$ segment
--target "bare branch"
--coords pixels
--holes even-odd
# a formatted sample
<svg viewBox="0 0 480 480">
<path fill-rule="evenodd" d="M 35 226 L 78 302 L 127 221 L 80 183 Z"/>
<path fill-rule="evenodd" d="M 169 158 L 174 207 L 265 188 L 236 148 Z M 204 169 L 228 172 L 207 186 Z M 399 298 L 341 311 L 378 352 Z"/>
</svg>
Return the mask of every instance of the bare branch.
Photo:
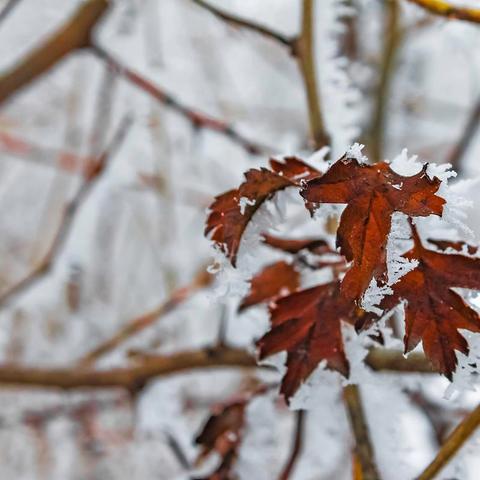
<svg viewBox="0 0 480 480">
<path fill-rule="evenodd" d="M 92 31 L 109 6 L 109 0 L 88 0 L 81 5 L 67 22 L 63 25 L 38 47 L 28 54 L 16 65 L 9 71 L 0 76 L 0 105 L 20 89 L 44 73 L 73 51 L 91 46 Z"/>
<path fill-rule="evenodd" d="M 474 432 L 480 424 L 480 404 L 467 416 L 464 419 L 447 438 L 434 459 L 424 471 L 420 475 L 416 480 L 433 480 L 439 472 L 444 468 L 451 459 Z"/>
<path fill-rule="evenodd" d="M 296 412 L 296 419 L 294 433 L 294 438 L 291 451 L 290 456 L 287 463 L 279 476 L 279 480 L 288 480 L 291 474 L 300 453 L 301 453 L 303 440 L 304 428 L 306 412 L 304 410 L 300 410 Z"/>
<path fill-rule="evenodd" d="M 232 126 L 225 122 L 202 112 L 193 109 L 180 101 L 157 85 L 146 79 L 123 64 L 119 60 L 115 59 L 105 50 L 99 46 L 95 46 L 94 51 L 100 58 L 107 62 L 127 80 L 134 85 L 161 103 L 177 112 L 187 119 L 195 127 L 211 130 L 225 136 L 242 147 L 249 153 L 253 154 L 266 153 L 273 153 L 274 149 L 252 142 L 236 131 Z"/>
<path fill-rule="evenodd" d="M 436 373 L 436 372 L 429 360 L 422 354 L 414 352 L 405 357 L 401 351 L 397 350 L 391 350 L 380 348 L 372 348 L 365 359 L 366 364 L 370 366 L 373 370 L 380 371 L 390 371 L 410 373 Z"/>
<path fill-rule="evenodd" d="M 380 480 L 380 476 L 375 461 L 373 447 L 371 443 L 368 427 L 365 417 L 360 392 L 358 386 L 354 385 L 347 385 L 343 391 L 343 396 L 355 441 L 355 455 L 361 467 L 362 475 L 362 480 Z"/>
<path fill-rule="evenodd" d="M 93 187 L 104 172 L 109 160 L 117 151 L 124 139 L 131 124 L 131 118 L 127 117 L 121 123 L 110 144 L 102 156 L 100 156 L 94 164 L 87 165 L 85 173 L 85 179 L 75 196 L 66 207 L 53 241 L 47 253 L 37 267 L 30 272 L 27 276 L 0 295 L 0 308 L 26 291 L 34 285 L 41 279 L 48 274 L 55 260 L 61 252 L 67 239 L 77 211 L 88 197 Z"/>
<path fill-rule="evenodd" d="M 15 7 L 19 5 L 20 1 L 21 0 L 8 0 L 7 3 L 0 12 L 0 23 L 1 23 L 11 14 Z"/>
<path fill-rule="evenodd" d="M 244 350 L 223 347 L 218 349 L 205 349 L 183 352 L 165 356 L 157 356 L 151 355 L 143 356 L 140 364 L 124 368 L 116 368 L 108 370 L 95 370 L 76 367 L 66 368 L 54 368 L 48 369 L 21 367 L 6 365 L 0 367 L 0 384 L 5 384 L 47 388 L 58 388 L 67 390 L 82 388 L 104 388 L 119 387 L 134 391 L 144 386 L 146 382 L 156 377 L 182 372 L 187 370 L 224 367 L 245 368 L 256 368 L 255 358 Z"/>
<path fill-rule="evenodd" d="M 292 48 L 293 42 L 294 39 L 287 36 L 281 33 L 277 32 L 255 22 L 249 21 L 232 14 L 223 11 L 203 0 L 192 0 L 195 4 L 211 13 L 218 18 L 234 26 L 239 27 L 258 33 L 279 43 L 287 47 Z"/>
<path fill-rule="evenodd" d="M 294 52 L 298 59 L 304 82 L 307 100 L 311 133 L 316 149 L 329 144 L 329 137 L 325 129 L 324 123 L 320 106 L 320 100 L 317 89 L 314 49 L 314 0 L 303 0 L 302 28 L 299 38 L 295 40 Z"/>
<path fill-rule="evenodd" d="M 452 166 L 459 175 L 463 168 L 463 160 L 477 133 L 480 121 L 480 99 L 475 105 L 468 119 L 465 127 L 459 140 L 450 154 L 446 161 L 452 165 Z"/>
<path fill-rule="evenodd" d="M 207 286 L 212 277 L 203 268 L 190 285 L 174 291 L 170 298 L 152 310 L 130 321 L 110 338 L 82 357 L 79 361 L 79 365 L 86 367 L 91 365 L 97 360 L 117 347 L 122 343 L 132 336 L 138 333 L 154 323 L 157 320 L 170 312 L 186 300 L 199 289 Z"/>
<path fill-rule="evenodd" d="M 387 17 L 384 29 L 384 33 L 385 43 L 380 68 L 378 86 L 375 97 L 375 104 L 373 114 L 371 132 L 371 153 L 372 161 L 376 163 L 383 160 L 383 150 L 385 137 L 387 109 L 390 95 L 390 86 L 397 56 L 397 53 L 403 37 L 399 22 L 399 6 L 397 0 L 386 0 L 385 4 Z"/>
<path fill-rule="evenodd" d="M 475 23 L 480 23 L 480 9 L 476 8 L 462 7 L 452 5 L 446 1 L 442 0 L 408 0 L 432 13 L 438 15 L 451 19 L 463 20 Z"/>
</svg>

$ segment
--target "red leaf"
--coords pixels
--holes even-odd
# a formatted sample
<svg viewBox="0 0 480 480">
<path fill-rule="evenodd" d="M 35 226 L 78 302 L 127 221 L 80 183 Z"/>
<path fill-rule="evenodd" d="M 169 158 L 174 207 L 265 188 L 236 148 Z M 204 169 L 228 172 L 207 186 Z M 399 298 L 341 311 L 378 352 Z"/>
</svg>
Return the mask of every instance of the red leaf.
<svg viewBox="0 0 480 480">
<path fill-rule="evenodd" d="M 323 239 L 308 238 L 306 239 L 285 239 L 274 236 L 268 234 L 264 234 L 263 237 L 264 242 L 271 247 L 288 253 L 295 254 L 303 250 L 308 250 L 319 255 L 327 253 L 337 253 L 329 247 L 328 243 Z"/>
<path fill-rule="evenodd" d="M 206 236 L 211 234 L 211 238 L 225 253 L 235 267 L 236 259 L 242 236 L 249 222 L 259 207 L 277 192 L 291 186 L 299 186 L 301 182 L 319 176 L 320 172 L 294 157 L 286 157 L 284 163 L 274 160 L 270 162 L 273 171 L 263 168 L 259 170 L 252 169 L 245 173 L 245 180 L 238 189 L 231 190 L 215 198 L 210 208 L 211 212 L 208 217 L 205 232 Z M 240 205 L 240 201 L 244 202 L 243 209 Z"/>
<path fill-rule="evenodd" d="M 238 455 L 238 450 L 242 442 L 245 425 L 245 414 L 246 408 L 251 400 L 256 396 L 264 394 L 269 388 L 265 385 L 258 385 L 252 390 L 240 393 L 230 400 L 215 407 L 213 412 L 198 435 L 195 440 L 196 444 L 201 445 L 202 449 L 196 463 L 199 464 L 208 455 L 214 450 L 221 456 L 221 461 L 219 465 L 208 477 L 197 478 L 193 480 L 237 480 L 233 471 Z"/>
<path fill-rule="evenodd" d="M 467 355 L 469 350 L 467 342 L 458 330 L 465 329 L 474 332 L 480 332 L 480 315 L 464 301 L 452 288 L 462 288 L 480 290 L 480 260 L 456 254 L 443 254 L 425 249 L 414 229 L 414 247 L 403 256 L 409 259 L 418 259 L 419 266 L 406 274 L 394 286 L 394 295 L 385 297 L 381 307 L 392 308 L 401 301 L 406 301 L 405 312 L 406 331 L 404 339 L 405 352 L 412 351 L 422 340 L 424 352 L 436 369 L 451 379 L 457 364 L 455 349 Z M 445 246 L 455 247 L 455 243 L 445 242 Z"/>
<path fill-rule="evenodd" d="M 348 302 L 339 294 L 339 283 L 335 282 L 318 286 L 294 293 L 277 301 L 271 309 L 271 330 L 264 335 L 257 343 L 259 347 L 261 359 L 283 351 L 288 353 L 286 365 L 288 370 L 282 381 L 281 392 L 288 401 L 314 370 L 321 361 L 326 360 L 328 368 L 338 371 L 347 377 L 349 373 L 349 364 L 344 352 L 341 330 L 341 319 L 353 324 L 357 320 L 359 313 L 353 302 Z"/>
<path fill-rule="evenodd" d="M 252 279 L 249 294 L 243 300 L 238 310 L 242 310 L 262 302 L 267 302 L 294 291 L 299 287 L 300 279 L 300 273 L 291 265 L 284 261 L 280 261 L 266 267 Z"/>
<path fill-rule="evenodd" d="M 346 297 L 356 300 L 360 299 L 373 277 L 381 281 L 386 273 L 386 245 L 391 226 L 391 217 L 394 212 L 402 212 L 410 216 L 427 216 L 431 214 L 441 215 L 445 201 L 436 195 L 441 182 L 438 178 L 430 179 L 426 172 L 427 164 L 416 176 L 404 177 L 394 172 L 386 162 L 371 165 L 361 164 L 355 159 L 344 157 L 338 161 L 320 178 L 316 178 L 308 182 L 301 193 L 311 211 L 320 203 L 343 203 L 347 205 L 341 217 L 337 235 L 337 244 L 341 252 L 352 265 L 342 281 L 341 290 Z"/>
<path fill-rule="evenodd" d="M 435 245 L 442 250 L 446 250 L 450 248 L 458 252 L 462 252 L 465 249 L 467 253 L 471 255 L 475 255 L 478 251 L 479 246 L 474 246 L 462 241 L 449 241 L 443 240 L 427 239 L 428 242 Z"/>
</svg>

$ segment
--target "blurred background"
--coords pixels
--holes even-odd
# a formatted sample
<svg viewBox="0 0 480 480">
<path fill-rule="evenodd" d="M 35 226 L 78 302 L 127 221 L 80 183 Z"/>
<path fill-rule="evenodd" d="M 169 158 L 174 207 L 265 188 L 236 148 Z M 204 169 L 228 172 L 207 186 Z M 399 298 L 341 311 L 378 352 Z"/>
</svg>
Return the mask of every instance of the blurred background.
<svg viewBox="0 0 480 480">
<path fill-rule="evenodd" d="M 194 0 L 114 0 L 95 25 L 89 48 L 73 49 L 59 62 L 21 88 L 8 87 L 8 74 L 27 59 L 27 74 L 36 64 L 27 58 L 73 18 L 83 2 L 71 0 L 1 0 L 0 9 L 0 343 L 2 365 L 56 368 L 90 366 L 103 370 L 136 364 L 146 355 L 179 352 L 214 344 L 220 336 L 226 344 L 250 349 L 268 324 L 264 306 L 238 316 L 230 302 L 218 302 L 207 267 L 212 261 L 211 245 L 203 236 L 206 211 L 214 196 L 239 184 L 246 169 L 266 164 L 270 155 L 298 154 L 307 159 L 316 149 L 309 130 L 309 116 L 302 74 L 289 45 L 224 21 Z M 315 61 L 320 101 L 334 159 L 355 141 L 366 144 L 364 152 L 373 159 L 394 158 L 404 147 L 422 160 L 455 165 L 466 196 L 474 202 L 478 200 L 480 91 L 480 30 L 475 24 L 433 16 L 407 1 L 365 0 L 316 0 L 315 5 Z M 259 380 L 256 372 L 237 369 L 187 372 L 153 380 L 135 392 L 120 388 L 62 390 L 3 385 L 0 389 L 0 478 L 65 480 L 156 479 L 191 479 L 198 450 L 194 441 L 212 406 Z M 445 400 L 445 378 L 379 374 L 366 380 L 363 392 L 380 468 L 386 480 L 410 480 L 423 469 L 451 428 L 473 407 L 480 396 L 459 387 Z M 302 452 L 290 478 L 296 480 L 352 479 L 350 431 L 339 399 L 340 385 L 335 374 L 326 373 L 311 396 Z M 254 400 L 248 408 L 247 427 L 236 470 L 239 479 L 277 479 L 291 447 L 294 416 L 273 392 Z M 266 26 L 290 40 L 300 31 L 301 0 L 208 0 L 222 11 Z M 438 479 L 477 479 L 479 442 L 475 437 Z M 474 232 L 480 228 L 475 206 L 468 221 Z M 69 41 L 60 36 L 55 43 L 60 50 Z"/>
</svg>

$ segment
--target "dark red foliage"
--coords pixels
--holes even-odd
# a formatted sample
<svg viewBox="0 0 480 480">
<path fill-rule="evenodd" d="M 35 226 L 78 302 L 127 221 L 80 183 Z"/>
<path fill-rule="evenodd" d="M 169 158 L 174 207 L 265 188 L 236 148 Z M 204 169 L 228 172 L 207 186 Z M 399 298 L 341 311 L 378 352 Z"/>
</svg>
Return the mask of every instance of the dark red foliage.
<svg viewBox="0 0 480 480">
<path fill-rule="evenodd" d="M 264 202 L 272 197 L 277 192 L 291 186 L 299 186 L 302 182 L 319 176 L 320 172 L 294 157 L 286 157 L 283 162 L 275 160 L 270 160 L 271 170 L 263 168 L 259 170 L 252 169 L 245 173 L 245 180 L 238 189 L 231 190 L 217 197 L 210 207 L 210 213 L 208 217 L 205 232 L 226 254 L 235 267 L 236 259 L 242 236 L 253 215 Z M 245 203 L 242 209 L 240 205 L 241 198 Z"/>
<path fill-rule="evenodd" d="M 271 247 L 288 253 L 295 254 L 303 250 L 308 250 L 315 254 L 336 253 L 329 246 L 327 242 L 323 239 L 308 238 L 304 239 L 286 239 L 270 235 L 271 234 L 263 234 L 263 242 Z"/>
<path fill-rule="evenodd" d="M 420 173 L 410 177 L 404 177 L 394 172 L 386 162 L 378 163 L 374 165 L 361 164 L 356 159 L 344 157 L 333 165 L 322 177 L 311 180 L 306 184 L 301 193 L 312 212 L 319 203 L 343 203 L 347 205 L 341 217 L 337 235 L 337 246 L 348 261 L 353 261 L 352 265 L 345 275 L 341 287 L 342 292 L 345 296 L 354 300 L 359 300 L 374 277 L 378 280 L 383 280 L 386 272 L 386 245 L 391 226 L 391 217 L 394 212 L 402 212 L 410 216 L 441 215 L 445 201 L 436 194 L 441 182 L 438 178 L 430 179 L 427 174 L 425 166 Z"/>
<path fill-rule="evenodd" d="M 392 308 L 401 301 L 405 301 L 405 352 L 411 351 L 422 341 L 425 354 L 431 361 L 435 368 L 450 379 L 457 366 L 456 350 L 468 355 L 468 343 L 458 330 L 465 329 L 474 332 L 480 332 L 480 315 L 466 303 L 452 288 L 462 288 L 480 290 L 480 260 L 456 254 L 443 254 L 426 249 L 414 229 L 414 247 L 405 254 L 405 258 L 418 260 L 419 265 L 400 279 L 394 286 L 394 294 L 385 297 L 381 305 L 384 308 Z M 445 246 L 454 248 L 454 244 L 448 246 L 446 241 Z"/>
<path fill-rule="evenodd" d="M 353 324 L 357 322 L 361 311 L 351 302 L 346 301 L 339 292 L 339 282 L 334 282 L 297 292 L 277 300 L 271 310 L 271 330 L 264 335 L 257 343 L 261 359 L 283 351 L 288 353 L 286 365 L 288 370 L 282 381 L 281 392 L 288 401 L 321 361 L 325 360 L 328 368 L 336 370 L 348 377 L 349 372 L 349 365 L 344 350 L 341 329 L 341 320 Z"/>
<path fill-rule="evenodd" d="M 266 267 L 252 278 L 249 294 L 243 300 L 238 310 L 243 310 L 251 306 L 264 302 L 270 301 L 294 291 L 299 287 L 300 281 L 300 275 L 293 265 L 283 261 L 279 261 Z"/>
</svg>

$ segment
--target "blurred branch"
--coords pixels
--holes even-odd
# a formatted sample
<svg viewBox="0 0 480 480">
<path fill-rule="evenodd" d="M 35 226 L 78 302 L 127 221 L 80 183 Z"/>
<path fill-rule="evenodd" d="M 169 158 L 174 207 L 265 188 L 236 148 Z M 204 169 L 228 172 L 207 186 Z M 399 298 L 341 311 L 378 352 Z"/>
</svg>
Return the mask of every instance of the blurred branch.
<svg viewBox="0 0 480 480">
<path fill-rule="evenodd" d="M 416 373 L 435 373 L 435 370 L 430 362 L 423 354 L 415 352 L 408 355 L 406 358 L 400 350 L 392 350 L 381 348 L 371 348 L 365 359 L 366 364 L 370 366 L 373 370 L 380 371 L 388 371 Z"/>
<path fill-rule="evenodd" d="M 480 404 L 467 416 L 464 419 L 447 438 L 434 459 L 424 471 L 420 475 L 416 480 L 431 480 L 435 478 L 437 474 L 441 471 L 462 446 L 474 432 L 480 424 Z"/>
<path fill-rule="evenodd" d="M 66 207 L 53 241 L 47 253 L 37 267 L 31 271 L 29 275 L 11 287 L 6 291 L 0 295 L 0 308 L 30 288 L 46 275 L 48 274 L 55 260 L 63 249 L 78 210 L 88 197 L 92 189 L 104 172 L 109 160 L 117 152 L 123 141 L 131 124 L 131 118 L 127 117 L 120 124 L 117 131 L 106 150 L 97 160 L 93 165 L 88 165 L 84 173 L 85 178 L 81 186 L 74 197 Z"/>
<path fill-rule="evenodd" d="M 187 286 L 174 291 L 170 298 L 149 312 L 135 318 L 122 327 L 110 338 L 82 357 L 78 363 L 84 367 L 89 366 L 101 357 L 110 352 L 132 336 L 138 333 L 154 323 L 158 319 L 171 311 L 189 298 L 198 290 L 206 286 L 210 283 L 212 276 L 202 268 L 191 284 Z"/>
<path fill-rule="evenodd" d="M 219 18 L 231 24 L 251 30 L 264 35 L 275 40 L 291 49 L 291 53 L 297 58 L 302 75 L 305 87 L 310 123 L 311 133 L 316 149 L 329 144 L 329 138 L 324 125 L 320 107 L 320 99 L 317 90 L 317 84 L 315 67 L 314 44 L 314 26 L 315 22 L 314 13 L 314 0 L 303 0 L 302 25 L 300 35 L 297 37 L 291 38 L 277 32 L 275 32 L 258 24 L 227 13 L 222 11 L 202 0 L 191 0 L 197 5 L 207 10 Z"/>
<path fill-rule="evenodd" d="M 290 476 L 300 453 L 301 453 L 303 440 L 306 411 L 300 410 L 295 413 L 296 417 L 296 420 L 294 432 L 294 438 L 291 451 L 290 456 L 286 465 L 279 476 L 279 480 L 288 480 Z"/>
<path fill-rule="evenodd" d="M 146 382 L 156 377 L 168 375 L 194 369 L 216 368 L 223 367 L 248 368 L 256 368 L 255 358 L 245 351 L 240 349 L 223 347 L 218 349 L 204 349 L 189 351 L 163 356 L 150 355 L 142 357 L 141 363 L 129 367 L 106 370 L 95 370 L 76 367 L 66 368 L 32 368 L 9 365 L 0 366 L 0 384 L 5 384 L 47 388 L 58 388 L 67 390 L 81 388 L 103 388 L 118 387 L 125 388 L 131 391 L 136 391 L 144 386 Z"/>
<path fill-rule="evenodd" d="M 462 20 L 476 23 L 480 23 L 480 9 L 474 8 L 455 6 L 443 0 L 408 0 L 432 13 L 452 19 Z"/>
<path fill-rule="evenodd" d="M 320 106 L 320 100 L 317 88 L 314 48 L 314 26 L 315 22 L 314 13 L 314 0 L 303 0 L 302 26 L 300 36 L 295 40 L 294 53 L 297 57 L 304 82 L 307 100 L 311 132 L 315 147 L 318 148 L 330 144 L 330 139 L 325 129 Z"/>
<path fill-rule="evenodd" d="M 12 69 L 0 76 L 0 104 L 24 86 L 43 74 L 70 53 L 76 50 L 90 47 L 92 31 L 109 6 L 109 0 L 88 0 L 82 4 L 64 24 L 44 42 L 28 54 L 16 65 Z"/>
<path fill-rule="evenodd" d="M 22 0 L 8 0 L 6 4 L 0 12 L 0 23 L 2 23 L 9 15 L 20 2 Z"/>
<path fill-rule="evenodd" d="M 360 392 L 357 385 L 347 385 L 343 390 L 343 396 L 355 441 L 355 456 L 360 465 L 362 473 L 361 480 L 379 480 L 380 478 L 375 461 L 373 447 L 370 438 L 368 427 L 364 413 Z"/>
<path fill-rule="evenodd" d="M 189 121 L 194 127 L 211 130 L 225 136 L 242 147 L 248 152 L 252 154 L 267 153 L 271 153 L 274 149 L 250 141 L 240 134 L 230 125 L 222 120 L 213 117 L 207 114 L 193 109 L 180 101 L 157 85 L 130 69 L 118 60 L 113 58 L 108 52 L 99 46 L 93 46 L 94 52 L 102 59 L 107 62 L 121 75 L 132 84 L 146 93 L 167 107 L 173 109 Z"/>
<path fill-rule="evenodd" d="M 287 47 L 292 48 L 294 39 L 283 34 L 270 29 L 253 21 L 249 21 L 223 11 L 203 0 L 192 0 L 192 2 L 211 13 L 218 18 L 234 26 L 243 28 L 258 33 L 275 41 Z"/>
<path fill-rule="evenodd" d="M 51 168 L 58 168 L 66 172 L 74 174 L 78 171 L 79 166 L 83 164 L 90 163 L 95 160 L 93 157 L 84 157 L 67 150 L 58 150 L 54 148 L 45 147 L 25 139 L 15 134 L 5 131 L 0 131 L 0 151 L 19 158 L 28 162 Z M 58 160 L 54 163 L 50 162 L 53 157 Z"/>
<path fill-rule="evenodd" d="M 375 163 L 383 160 L 383 151 L 385 136 L 387 111 L 390 94 L 390 88 L 396 60 L 397 52 L 402 40 L 402 31 L 399 24 L 399 6 L 396 0 L 387 0 L 385 3 L 387 19 L 384 28 L 384 32 L 385 44 L 380 67 L 380 71 L 373 115 L 371 131 L 371 153 L 372 161 Z"/>
<path fill-rule="evenodd" d="M 221 346 L 166 355 L 141 354 L 134 357 L 139 362 L 131 367 L 115 368 L 108 370 L 97 370 L 75 366 L 68 368 L 33 368 L 4 364 L 0 368 L 0 384 L 21 385 L 35 387 L 71 389 L 87 387 L 98 388 L 121 387 L 133 390 L 140 388 L 148 381 L 155 377 L 167 375 L 193 369 L 224 367 L 251 368 L 271 368 L 257 365 L 255 357 L 245 350 L 229 347 Z M 407 368 L 402 367 L 402 361 L 409 364 L 409 358 L 404 359 L 401 351 L 379 350 L 374 361 L 367 359 L 367 363 L 376 370 L 381 370 L 387 365 L 392 372 L 396 366 L 398 372 L 415 372 L 410 364 Z M 382 352 L 390 359 L 387 363 L 381 361 Z M 394 363 L 390 360 L 395 357 Z"/>
<path fill-rule="evenodd" d="M 475 105 L 468 119 L 464 130 L 459 140 L 448 157 L 446 162 L 450 163 L 457 173 L 462 173 L 464 157 L 472 143 L 478 130 L 480 121 L 480 99 Z"/>
</svg>

